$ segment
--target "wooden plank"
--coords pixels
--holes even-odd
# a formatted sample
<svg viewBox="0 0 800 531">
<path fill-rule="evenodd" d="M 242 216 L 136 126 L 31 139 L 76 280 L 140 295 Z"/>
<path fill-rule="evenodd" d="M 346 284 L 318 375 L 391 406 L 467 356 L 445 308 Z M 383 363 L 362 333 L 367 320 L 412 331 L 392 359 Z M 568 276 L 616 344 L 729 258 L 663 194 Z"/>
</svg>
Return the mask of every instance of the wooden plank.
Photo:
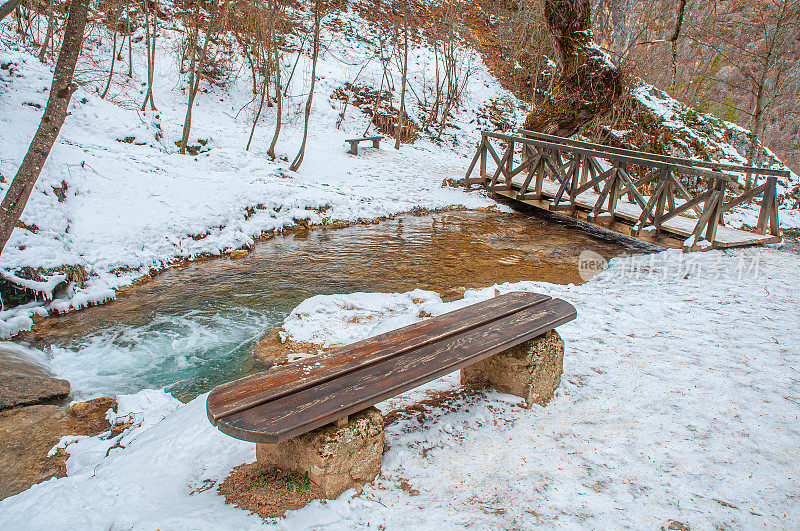
<svg viewBox="0 0 800 531">
<path fill-rule="evenodd" d="M 680 181 L 679 175 L 676 175 L 675 172 L 671 172 L 670 177 L 673 185 L 678 191 L 685 201 L 691 201 L 692 197 Z M 700 209 L 693 206 L 693 210 L 697 213 L 698 216 L 702 214 L 702 212 Z"/>
<path fill-rule="evenodd" d="M 723 211 L 725 212 L 738 205 L 761 194 L 766 190 L 767 186 L 766 182 L 756 188 L 754 188 L 738 197 L 734 198 L 727 202 L 723 206 Z"/>
<path fill-rule="evenodd" d="M 465 178 L 469 178 L 473 171 L 477 163 L 480 158 L 483 146 L 482 145 L 478 147 L 475 155 L 472 160 L 465 175 Z"/>
<path fill-rule="evenodd" d="M 575 192 L 575 197 L 586 191 L 590 188 L 594 187 L 594 185 L 607 180 L 608 176 L 616 169 L 612 167 L 596 176 L 586 183 L 578 188 Z"/>
<path fill-rule="evenodd" d="M 378 362 L 386 357 L 396 356 L 417 348 L 427 343 L 439 341 L 500 319 L 548 300 L 551 298 L 542 294 L 517 292 L 507 294 L 386 333 L 337 349 L 314 358 L 313 362 L 298 362 L 289 364 L 216 387 L 210 394 L 208 400 L 208 414 L 212 424 L 220 419 L 304 388 L 316 385 L 328 379 L 338 377 L 363 366 Z"/>
<path fill-rule="evenodd" d="M 501 173 L 505 173 L 506 169 L 506 162 L 513 151 L 507 149 L 501 161 L 498 164 L 497 168 L 491 180 L 490 186 L 494 187 L 497 184 L 498 178 Z"/>
<path fill-rule="evenodd" d="M 520 189 L 519 193 L 522 197 L 527 192 L 528 188 L 533 177 L 538 170 L 539 166 L 541 162 L 542 155 L 538 153 L 535 159 L 529 159 L 533 161 L 531 164 L 529 172 L 525 180 Z"/>
<path fill-rule="evenodd" d="M 648 201 L 643 208 L 640 216 L 634 225 L 637 232 L 643 227 L 645 226 L 650 219 L 655 220 L 655 216 L 653 210 L 656 205 L 656 202 L 660 199 L 664 192 L 664 188 L 667 183 L 667 174 L 668 170 L 662 170 L 662 175 L 657 184 L 655 189 L 648 199 Z"/>
<path fill-rule="evenodd" d="M 704 210 L 697 223 L 692 233 L 692 237 L 696 240 L 707 225 L 717 207 L 717 202 L 720 196 L 720 192 L 717 190 L 711 190 L 709 193 L 709 197 L 704 206 Z"/>
<path fill-rule="evenodd" d="M 775 181 L 768 179 L 764 186 L 765 186 L 764 194 L 756 227 L 756 232 L 759 234 L 765 234 L 768 218 L 774 202 L 776 191 Z"/>
<path fill-rule="evenodd" d="M 618 169 L 618 173 L 626 184 L 628 195 L 629 193 L 629 200 L 632 195 L 633 201 L 639 204 L 640 207 L 644 209 L 646 202 L 636 188 L 630 176 L 625 171 L 621 169 Z"/>
<path fill-rule="evenodd" d="M 617 179 L 616 174 L 618 168 L 614 167 L 610 169 L 609 177 L 606 180 L 603 189 L 598 198 L 591 212 L 591 217 L 596 218 L 600 212 L 604 202 L 609 193 L 613 191 L 613 186 Z"/>
<path fill-rule="evenodd" d="M 487 177 L 486 169 L 487 171 L 487 151 L 486 144 L 488 141 L 484 135 L 482 135 L 481 148 L 480 153 L 481 151 L 480 168 L 480 177 L 485 180 Z"/>
<path fill-rule="evenodd" d="M 234 437 L 255 442 L 277 443 L 325 425 L 344 415 L 349 415 L 389 398 L 531 339 L 575 318 L 576 314 L 573 305 L 558 299 L 552 299 L 508 316 L 494 323 L 489 323 L 432 344 L 427 344 L 405 354 L 386 358 L 377 363 L 357 369 L 343 378 L 334 378 L 224 418 L 216 424 L 220 430 Z"/>
<path fill-rule="evenodd" d="M 706 200 L 711 196 L 712 190 L 709 190 L 693 198 L 689 201 L 670 211 L 661 218 L 659 222 L 663 223 L 700 203 Z"/>
</svg>

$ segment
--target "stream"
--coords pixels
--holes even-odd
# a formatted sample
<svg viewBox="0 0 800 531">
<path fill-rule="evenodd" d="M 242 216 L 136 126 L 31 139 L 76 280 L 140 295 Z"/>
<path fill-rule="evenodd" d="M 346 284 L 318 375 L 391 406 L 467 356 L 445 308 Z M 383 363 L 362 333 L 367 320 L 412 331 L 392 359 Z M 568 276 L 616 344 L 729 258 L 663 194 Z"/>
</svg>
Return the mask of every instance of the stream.
<svg viewBox="0 0 800 531">
<path fill-rule="evenodd" d="M 58 376 L 70 380 L 76 397 L 133 393 L 145 388 L 165 388 L 181 400 L 188 400 L 221 383 L 264 369 L 251 353 L 254 343 L 280 324 L 293 308 L 312 295 L 357 292 L 403 292 L 418 288 L 439 292 L 444 300 L 459 299 L 465 288 L 480 288 L 496 283 L 535 280 L 564 284 L 582 282 L 576 263 L 581 250 L 593 250 L 606 258 L 648 250 L 629 241 L 613 239 L 606 233 L 577 229 L 574 223 L 552 221 L 520 213 L 502 213 L 491 210 L 464 210 L 416 215 L 407 214 L 373 224 L 291 231 L 257 243 L 247 257 L 235 260 L 226 257 L 199 260 L 171 269 L 121 290 L 116 301 L 44 320 L 16 342 L 42 351 Z"/>
</svg>

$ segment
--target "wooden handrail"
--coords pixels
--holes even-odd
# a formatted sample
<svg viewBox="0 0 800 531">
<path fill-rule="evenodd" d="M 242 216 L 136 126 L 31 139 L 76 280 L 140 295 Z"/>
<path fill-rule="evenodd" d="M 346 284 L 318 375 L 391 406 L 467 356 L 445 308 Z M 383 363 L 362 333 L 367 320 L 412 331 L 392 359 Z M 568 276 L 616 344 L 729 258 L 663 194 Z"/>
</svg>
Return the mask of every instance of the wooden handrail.
<svg viewBox="0 0 800 531">
<path fill-rule="evenodd" d="M 788 177 L 791 173 L 787 170 L 780 170 L 707 161 L 674 157 L 638 151 L 560 137 L 518 128 L 516 132 L 525 137 L 535 137 L 546 141 L 553 142 L 575 147 L 581 147 L 604 151 L 614 154 L 636 156 L 673 164 L 679 164 L 685 166 L 705 167 L 717 171 L 726 170 L 767 176 L 768 175 Z"/>
<path fill-rule="evenodd" d="M 661 169 L 666 169 L 688 175 L 693 175 L 732 182 L 738 181 L 735 176 L 721 172 L 705 170 L 676 163 L 671 163 L 635 156 L 617 154 L 599 150 L 572 146 L 566 144 L 549 142 L 523 137 L 485 131 L 481 131 L 483 136 L 513 142 L 524 143 L 542 148 L 582 155 L 587 155 L 625 163 Z"/>
</svg>

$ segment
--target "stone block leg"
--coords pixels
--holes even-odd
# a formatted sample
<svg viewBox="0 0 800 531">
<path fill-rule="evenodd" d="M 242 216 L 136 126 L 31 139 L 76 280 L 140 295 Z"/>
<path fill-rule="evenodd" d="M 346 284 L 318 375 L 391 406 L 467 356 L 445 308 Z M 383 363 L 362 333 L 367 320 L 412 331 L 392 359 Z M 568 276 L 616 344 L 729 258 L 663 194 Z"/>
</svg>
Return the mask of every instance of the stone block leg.
<svg viewBox="0 0 800 531">
<path fill-rule="evenodd" d="M 370 407 L 349 417 L 348 421 L 338 426 L 330 424 L 289 440 L 276 444 L 257 444 L 256 450 L 257 462 L 300 473 L 308 472 L 309 479 L 320 487 L 325 498 L 334 499 L 350 487 L 359 488 L 371 481 L 380 473 L 384 446 L 383 418 L 378 408 Z"/>
<path fill-rule="evenodd" d="M 553 330 L 501 353 L 495 355 L 461 369 L 461 385 L 473 387 L 490 387 L 500 391 L 525 398 L 526 407 L 530 408 L 534 403 L 544 405 L 550 400 L 559 385 L 563 368 L 564 343 L 556 331 Z"/>
</svg>

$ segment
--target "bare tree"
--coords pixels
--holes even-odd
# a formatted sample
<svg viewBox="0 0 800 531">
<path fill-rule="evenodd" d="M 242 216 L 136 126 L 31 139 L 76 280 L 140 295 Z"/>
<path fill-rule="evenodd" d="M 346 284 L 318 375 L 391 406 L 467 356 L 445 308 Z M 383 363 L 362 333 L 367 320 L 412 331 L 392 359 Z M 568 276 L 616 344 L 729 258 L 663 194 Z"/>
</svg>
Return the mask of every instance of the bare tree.
<svg viewBox="0 0 800 531">
<path fill-rule="evenodd" d="M 302 163 L 306 146 L 309 120 L 311 111 L 316 79 L 316 67 L 318 59 L 320 44 L 321 6 L 320 7 L 321 0 L 315 0 L 314 9 L 314 32 L 312 58 L 311 83 L 309 94 L 306 103 L 304 115 L 304 124 L 303 137 L 299 151 L 295 158 L 290 166 L 290 170 L 297 171 Z"/>
<path fill-rule="evenodd" d="M 760 165 L 759 139 L 766 120 L 769 116 L 775 100 L 792 96 L 792 90 L 788 83 L 787 72 L 797 66 L 796 42 L 800 37 L 800 4 L 795 0 L 749 0 L 745 2 L 732 2 L 720 3 L 712 13 L 712 31 L 707 31 L 694 37 L 695 41 L 717 54 L 729 68 L 736 72 L 736 76 L 713 75 L 714 80 L 746 96 L 742 105 L 727 103 L 735 106 L 736 110 L 750 118 L 750 141 L 747 154 L 748 165 Z M 747 174 L 745 186 L 750 189 L 752 176 Z"/>
<path fill-rule="evenodd" d="M 405 98 L 408 70 L 408 8 L 406 3 L 403 19 L 403 59 L 401 81 L 401 96 L 400 107 L 398 117 L 398 124 L 395 136 L 395 149 L 399 150 L 404 129 L 405 123 Z"/>
<path fill-rule="evenodd" d="M 671 75 L 671 86 L 674 90 L 677 76 L 677 64 L 678 60 L 677 49 L 677 42 L 680 36 L 682 28 L 687 0 L 679 0 L 678 10 L 675 27 L 672 35 L 669 40 L 671 44 L 671 64 L 672 68 Z"/>
<path fill-rule="evenodd" d="M 265 64 L 269 61 L 264 58 L 263 61 L 265 63 L 260 92 L 260 99 L 258 107 L 254 117 L 250 133 L 246 147 L 248 151 L 251 144 L 255 129 L 261 114 L 266 95 L 266 88 L 270 79 L 268 67 Z M 259 47 L 257 57 L 263 57 L 264 53 Z"/>
<path fill-rule="evenodd" d="M 7 0 L 6 2 L 0 5 L 0 22 L 7 16 L 11 13 L 20 5 L 21 5 L 23 0 Z"/>
<path fill-rule="evenodd" d="M 55 0 L 50 0 L 48 4 L 48 12 L 46 33 L 40 50 L 39 57 L 40 62 L 44 63 L 47 51 L 53 34 L 54 20 L 54 6 Z"/>
<path fill-rule="evenodd" d="M 273 160 L 276 158 L 275 149 L 281 129 L 282 113 L 281 68 L 281 57 L 278 45 L 277 31 L 275 25 L 279 16 L 282 13 L 280 4 L 275 0 L 270 0 L 271 6 L 276 15 L 272 18 L 274 22 L 271 33 L 271 45 L 274 64 L 274 72 L 276 103 L 276 123 L 273 137 L 268 150 L 268 156 Z"/>
<path fill-rule="evenodd" d="M 195 5 L 194 24 L 189 44 L 190 53 L 189 92 L 188 101 L 180 148 L 180 153 L 185 155 L 191 128 L 192 114 L 195 99 L 198 91 L 203 69 L 207 58 L 209 44 L 212 34 L 215 30 L 215 22 L 219 7 L 219 0 L 213 0 L 211 12 L 205 34 L 204 43 L 199 58 L 197 56 L 197 44 L 200 25 L 199 2 Z"/>
<path fill-rule="evenodd" d="M 75 68 L 82 47 L 84 30 L 87 19 L 89 0 L 72 0 L 59 54 L 55 69 L 48 100 L 41 122 L 33 138 L 29 148 L 0 206 L 0 254 L 7 243 L 15 226 L 18 222 L 53 145 L 68 114 L 67 110 L 72 95 L 78 86 L 73 80 Z"/>
<path fill-rule="evenodd" d="M 147 61 L 147 88 L 146 95 L 140 110 L 144 111 L 149 100 L 151 110 L 156 110 L 153 94 L 153 89 L 155 62 L 158 5 L 156 0 L 143 0 L 146 25 L 145 26 Z M 151 17 L 150 6 L 151 1 L 153 2 L 153 12 Z"/>
<path fill-rule="evenodd" d="M 112 79 L 117 56 L 118 54 L 116 49 L 118 24 L 120 13 L 122 9 L 122 4 L 119 2 L 113 22 L 113 37 L 111 50 L 112 54 L 112 58 L 106 85 L 101 95 L 101 99 L 105 99 L 111 84 Z M 125 6 L 127 10 L 127 2 Z"/>
</svg>

